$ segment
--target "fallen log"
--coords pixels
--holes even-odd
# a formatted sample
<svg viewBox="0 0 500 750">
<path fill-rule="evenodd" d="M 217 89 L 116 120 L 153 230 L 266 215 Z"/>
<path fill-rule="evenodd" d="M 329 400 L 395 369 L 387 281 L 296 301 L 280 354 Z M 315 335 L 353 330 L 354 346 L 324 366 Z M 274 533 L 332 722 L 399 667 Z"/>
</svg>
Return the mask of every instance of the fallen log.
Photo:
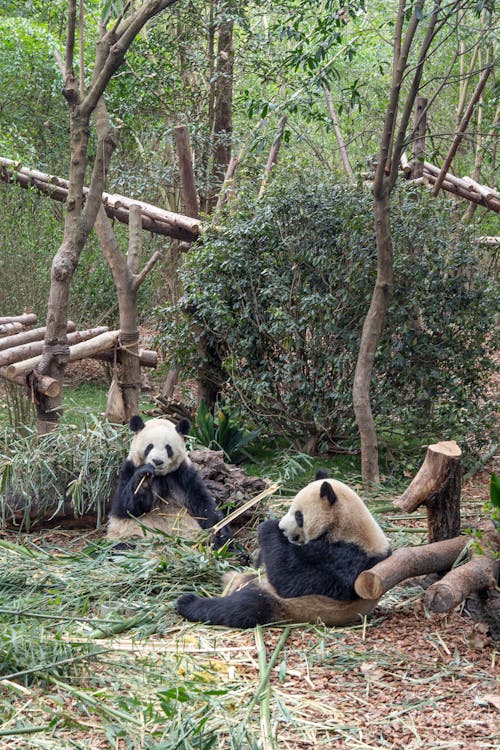
<svg viewBox="0 0 500 750">
<path fill-rule="evenodd" d="M 447 571 L 451 568 L 469 541 L 465 536 L 459 536 L 454 538 L 416 547 L 402 547 L 398 549 L 388 558 L 377 564 L 370 569 L 362 572 L 355 581 L 355 591 L 362 599 L 377 599 L 397 584 L 409 578 Z"/>
<path fill-rule="evenodd" d="M 120 332 L 116 330 L 103 333 L 87 341 L 83 341 L 74 345 L 69 347 L 69 362 L 76 361 L 88 357 L 92 357 L 96 354 L 113 348 L 117 344 Z M 15 378 L 23 375 L 35 369 L 36 365 L 41 361 L 42 354 L 23 361 L 9 365 L 5 369 L 8 378 Z"/>
<path fill-rule="evenodd" d="M 424 597 L 424 603 L 430 611 L 441 613 L 450 611 L 462 602 L 466 600 L 468 596 L 475 592 L 496 588 L 499 570 L 500 534 L 492 531 L 483 536 L 481 543 L 484 553 L 480 554 L 473 551 L 470 561 L 450 571 L 439 581 L 431 585 L 427 590 Z"/>
<path fill-rule="evenodd" d="M 456 441 L 445 441 L 429 446 L 422 466 L 405 492 L 393 504 L 400 509 L 411 514 L 423 504 L 427 507 L 428 539 L 430 543 L 452 538 L 458 536 L 460 531 L 461 451 Z"/>
</svg>

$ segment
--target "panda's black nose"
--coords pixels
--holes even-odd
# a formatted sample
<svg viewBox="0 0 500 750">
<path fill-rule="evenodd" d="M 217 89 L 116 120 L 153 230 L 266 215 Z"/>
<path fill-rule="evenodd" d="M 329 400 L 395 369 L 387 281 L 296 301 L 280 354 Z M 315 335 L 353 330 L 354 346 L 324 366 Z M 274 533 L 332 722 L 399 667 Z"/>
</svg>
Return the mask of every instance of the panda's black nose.
<svg viewBox="0 0 500 750">
<path fill-rule="evenodd" d="M 160 466 L 164 464 L 163 460 L 159 459 L 153 459 L 153 464 L 156 466 Z"/>
</svg>

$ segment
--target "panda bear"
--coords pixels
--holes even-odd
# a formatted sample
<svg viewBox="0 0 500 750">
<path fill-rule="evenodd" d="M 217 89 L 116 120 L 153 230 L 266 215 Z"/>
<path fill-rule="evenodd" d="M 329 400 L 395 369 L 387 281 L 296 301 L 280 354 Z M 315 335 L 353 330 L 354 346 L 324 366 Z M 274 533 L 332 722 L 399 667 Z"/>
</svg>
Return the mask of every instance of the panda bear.
<svg viewBox="0 0 500 750">
<path fill-rule="evenodd" d="M 189 419 L 181 419 L 177 425 L 165 418 L 155 418 L 144 422 L 140 416 L 133 416 L 128 424 L 134 434 L 128 455 L 120 471 L 117 488 L 112 501 L 107 530 L 107 539 L 123 541 L 134 537 L 143 536 L 147 529 L 189 537 L 193 536 L 202 529 L 209 529 L 223 517 L 200 476 L 192 465 L 187 453 L 184 437 L 188 434 L 191 426 Z M 231 536 L 226 526 L 214 539 L 215 546 L 222 546 Z"/>
<path fill-rule="evenodd" d="M 179 614 L 189 620 L 245 629 L 260 624 L 283 622 L 322 622 L 326 625 L 342 625 L 354 622 L 374 608 L 378 600 L 359 600 L 354 589 L 354 583 L 359 574 L 390 555 L 391 551 L 387 538 L 359 496 L 343 482 L 328 478 L 327 472 L 319 471 L 316 479 L 300 491 L 293 500 L 289 510 L 281 520 L 267 520 L 258 527 L 259 557 L 257 562 L 265 568 L 265 576 L 258 574 L 227 574 L 223 580 L 227 585 L 226 595 L 206 599 L 191 593 L 180 596 L 176 606 Z"/>
</svg>

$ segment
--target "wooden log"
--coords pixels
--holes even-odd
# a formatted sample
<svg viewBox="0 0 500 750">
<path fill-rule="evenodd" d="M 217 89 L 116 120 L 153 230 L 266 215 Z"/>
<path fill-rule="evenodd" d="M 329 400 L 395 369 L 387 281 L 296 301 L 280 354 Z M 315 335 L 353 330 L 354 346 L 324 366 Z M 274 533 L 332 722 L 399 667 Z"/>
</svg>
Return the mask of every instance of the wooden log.
<svg viewBox="0 0 500 750">
<path fill-rule="evenodd" d="M 424 461 L 419 471 L 403 495 L 394 501 L 395 506 L 409 513 L 413 512 L 422 505 L 427 507 L 428 537 L 429 542 L 434 542 L 455 537 L 460 533 L 461 450 L 455 441 L 445 441 L 428 446 Z"/>
<path fill-rule="evenodd" d="M 46 331 L 46 326 L 34 329 L 10 336 L 7 336 L 0 340 L 0 351 L 8 349 L 44 339 Z M 67 326 L 67 333 L 71 332 L 76 329 L 76 325 L 73 321 L 68 321 Z"/>
<path fill-rule="evenodd" d="M 490 531 L 485 537 L 486 546 L 485 554 L 473 553 L 472 558 L 469 562 L 455 568 L 448 573 L 439 581 L 429 587 L 424 597 L 424 603 L 429 610 L 435 612 L 448 612 L 465 600 L 473 592 L 495 589 L 496 585 L 500 561 L 497 556 L 500 549 L 500 534 Z"/>
<path fill-rule="evenodd" d="M 76 361 L 88 357 L 92 357 L 97 353 L 111 349 L 118 343 L 119 331 L 114 331 L 108 331 L 87 341 L 83 341 L 74 345 L 69 347 L 69 362 Z M 23 375 L 35 369 L 36 365 L 41 361 L 42 354 L 23 361 L 9 365 L 5 368 L 8 378 L 15 378 Z"/>
<path fill-rule="evenodd" d="M 32 325 L 37 322 L 37 318 L 36 314 L 31 313 L 28 313 L 17 316 L 10 316 L 0 317 L 0 324 L 16 323 L 20 323 L 25 326 Z"/>
<path fill-rule="evenodd" d="M 498 570 L 498 564 L 485 557 L 477 557 L 469 562 L 450 571 L 442 580 L 435 583 L 429 587 L 424 596 L 424 604 L 431 612 L 448 612 L 462 602 L 473 592 L 495 587 Z"/>
<path fill-rule="evenodd" d="M 377 564 L 370 569 L 362 572 L 355 581 L 355 591 L 362 599 L 377 599 L 394 586 L 404 580 L 418 576 L 441 572 L 449 570 L 469 541 L 464 535 L 455 538 L 416 547 L 403 547 L 398 549 L 388 558 Z"/>
<path fill-rule="evenodd" d="M 7 335 L 19 332 L 24 330 L 24 324 L 17 322 L 13 323 L 6 323 L 0 325 L 0 336 Z"/>
<path fill-rule="evenodd" d="M 44 344 L 43 340 L 31 342 L 20 346 L 7 349 L 0 353 L 0 367 L 5 367 L 13 363 L 18 362 L 40 355 L 42 352 Z M 108 327 L 103 326 L 92 329 L 67 333 L 67 341 L 69 345 L 75 344 L 87 340 L 96 336 L 109 330 Z"/>
<path fill-rule="evenodd" d="M 405 152 L 403 152 L 401 156 L 400 162 L 401 168 L 405 175 L 408 176 L 410 175 L 412 168 L 412 166 L 408 159 L 408 158 Z"/>
<path fill-rule="evenodd" d="M 143 229 L 159 234 L 172 237 L 191 243 L 197 239 L 201 230 L 201 222 L 193 218 L 161 209 L 145 202 L 127 198 L 125 196 L 102 193 L 102 200 L 107 215 L 123 223 L 129 223 L 129 210 L 131 205 L 139 204 L 141 208 Z M 61 202 L 67 201 L 69 182 L 64 179 L 25 168 L 15 161 L 0 157 L 0 179 L 6 182 L 18 182 L 24 189 L 33 186 L 38 190 Z M 83 193 L 87 195 L 89 190 L 86 186 Z"/>
<path fill-rule="evenodd" d="M 492 73 L 493 67 L 489 65 L 484 71 L 474 91 L 467 109 L 460 123 L 449 150 L 440 171 L 433 190 L 433 195 L 437 196 L 443 182 L 452 163 L 454 157 L 462 139 L 476 105 L 479 100 L 483 89 L 489 76 Z"/>
<path fill-rule="evenodd" d="M 158 363 L 158 355 L 156 351 L 152 350 L 139 349 L 138 356 L 140 365 L 144 367 L 156 368 Z M 110 351 L 100 352 L 91 357 L 100 361 L 111 363 L 118 362 L 116 363 L 121 364 L 122 356 L 122 350 L 117 348 L 116 352 Z"/>
<path fill-rule="evenodd" d="M 36 382 L 33 385 L 35 391 L 50 397 L 56 397 L 60 392 L 60 385 L 58 381 L 48 376 L 37 374 Z M 0 377 L 21 387 L 26 388 L 26 387 L 30 388 L 30 385 L 23 376 L 13 378 L 8 376 L 5 368 L 1 367 L 0 370 Z M 31 373 L 32 376 L 35 373 Z"/>
</svg>

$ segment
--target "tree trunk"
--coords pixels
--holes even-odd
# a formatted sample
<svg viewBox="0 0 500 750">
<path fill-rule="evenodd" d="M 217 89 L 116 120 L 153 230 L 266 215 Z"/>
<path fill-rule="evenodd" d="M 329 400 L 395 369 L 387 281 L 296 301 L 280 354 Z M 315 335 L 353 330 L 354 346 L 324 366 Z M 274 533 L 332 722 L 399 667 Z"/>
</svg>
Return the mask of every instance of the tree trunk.
<svg viewBox="0 0 500 750">
<path fill-rule="evenodd" d="M 259 200 L 263 196 L 269 180 L 271 172 L 277 161 L 277 159 L 281 145 L 283 133 L 287 122 L 287 116 L 282 116 L 278 124 L 273 142 L 266 164 L 264 174 L 258 196 Z"/>
<path fill-rule="evenodd" d="M 333 98 L 329 89 L 324 82 L 323 87 L 330 117 L 332 122 L 339 151 L 345 171 L 351 185 L 356 185 L 356 179 L 349 160 L 346 146 L 341 133 L 336 112 L 333 103 Z"/>
<path fill-rule="evenodd" d="M 57 396 L 41 396 L 37 403 L 38 431 L 45 434 L 55 428 L 62 409 L 62 385 L 69 350 L 66 338 L 70 283 L 101 204 L 109 161 L 116 144 L 117 132 L 107 127 L 100 133 L 89 188 L 84 205 L 84 188 L 90 130 L 90 120 L 112 76 L 121 65 L 128 49 L 146 22 L 167 7 L 175 4 L 176 0 L 151 0 L 112 25 L 108 32 L 104 27 L 96 48 L 96 58 L 91 81 L 85 95 L 81 95 L 74 69 L 74 56 L 77 20 L 76 0 L 69 0 L 68 7 L 67 40 L 65 53 L 63 94 L 67 100 L 70 117 L 70 171 L 63 240 L 53 260 L 43 356 L 37 368 L 38 374 L 58 380 L 61 390 Z"/>
<path fill-rule="evenodd" d="M 423 176 L 425 152 L 425 137 L 427 125 L 426 115 L 427 99 L 423 97 L 417 97 L 416 103 L 413 150 L 413 159 L 411 173 L 411 179 L 417 179 Z"/>
<path fill-rule="evenodd" d="M 218 52 L 215 75 L 215 91 L 213 137 L 212 176 L 209 197 L 208 211 L 213 210 L 217 202 L 217 197 L 224 180 L 224 176 L 230 161 L 231 153 L 232 125 L 233 71 L 233 21 L 229 19 L 222 22 L 218 31 Z"/>
<path fill-rule="evenodd" d="M 353 404 L 362 444 L 361 467 L 363 482 L 368 485 L 379 482 L 378 444 L 376 428 L 370 402 L 370 386 L 376 349 L 382 332 L 393 285 L 392 256 L 392 241 L 390 225 L 390 197 L 385 189 L 374 195 L 375 224 L 377 245 L 377 275 L 370 306 L 364 322 L 354 377 L 353 392 Z"/>
</svg>

